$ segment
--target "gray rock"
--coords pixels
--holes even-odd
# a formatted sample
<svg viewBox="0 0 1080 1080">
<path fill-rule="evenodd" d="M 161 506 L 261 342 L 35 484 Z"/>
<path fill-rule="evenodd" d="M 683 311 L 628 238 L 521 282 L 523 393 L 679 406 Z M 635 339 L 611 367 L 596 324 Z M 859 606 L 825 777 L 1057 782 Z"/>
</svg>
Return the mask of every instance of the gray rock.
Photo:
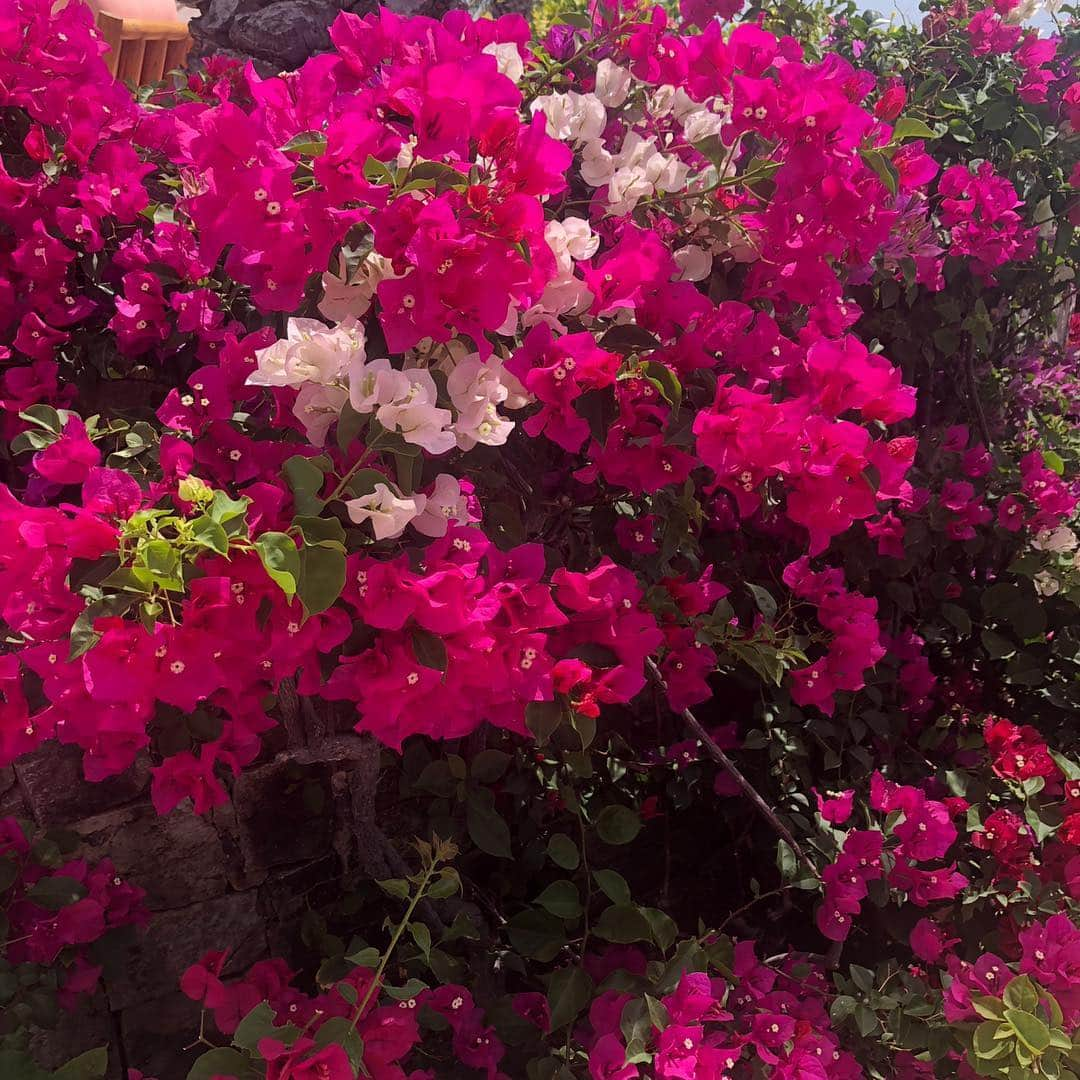
<svg viewBox="0 0 1080 1080">
<path fill-rule="evenodd" d="M 219 896 L 229 890 L 230 878 L 226 854 L 216 830 L 206 818 L 179 810 L 159 818 L 151 805 L 140 804 L 80 820 L 73 829 L 83 837 L 82 852 L 95 860 L 105 857 L 111 858 L 119 875 L 147 891 L 147 907 L 154 909 L 182 908 L 194 902 Z"/>
<path fill-rule="evenodd" d="M 239 845 L 248 873 L 313 860 L 329 852 L 332 834 L 332 814 L 324 810 L 330 799 L 324 767 L 319 765 L 303 766 L 287 762 L 272 762 L 266 765 L 243 771 L 235 783 L 233 798 Z"/>
<path fill-rule="evenodd" d="M 39 749 L 20 758 L 13 768 L 36 823 L 43 826 L 65 825 L 131 802 L 147 789 L 150 776 L 148 759 L 141 753 L 132 766 L 119 775 L 94 783 L 85 780 L 82 771 L 82 751 L 77 747 L 48 743 Z"/>
<path fill-rule="evenodd" d="M 252 892 L 232 893 L 175 910 L 155 913 L 138 935 L 136 945 L 129 950 L 123 974 L 108 981 L 106 986 L 110 1007 L 115 1010 L 126 1010 L 139 1003 L 171 994 L 184 971 L 210 950 L 230 950 L 229 970 L 237 974 L 267 954 L 264 921 L 258 909 L 256 893 Z"/>
</svg>

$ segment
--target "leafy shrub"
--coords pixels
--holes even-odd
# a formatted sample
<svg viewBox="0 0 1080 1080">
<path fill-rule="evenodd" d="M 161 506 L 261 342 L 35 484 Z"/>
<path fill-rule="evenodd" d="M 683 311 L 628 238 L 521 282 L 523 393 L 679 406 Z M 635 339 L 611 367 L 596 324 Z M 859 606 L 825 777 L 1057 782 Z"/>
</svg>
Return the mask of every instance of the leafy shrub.
<svg viewBox="0 0 1080 1080">
<path fill-rule="evenodd" d="M 1080 774 L 1073 720 L 1080 698 L 1076 349 L 1066 318 L 1075 297 L 1078 94 L 1074 21 L 1050 40 L 1017 26 L 1015 8 L 934 8 L 918 33 L 845 11 L 711 7 L 570 13 L 533 41 L 522 18 L 340 16 L 330 53 L 266 81 L 218 59 L 135 100 L 107 76 L 85 9 L 22 0 L 1 24 L 0 395 L 10 447 L 0 505 L 0 567 L 7 652 L 0 660 L 0 764 L 54 739 L 81 747 L 87 778 L 100 781 L 149 752 L 158 813 L 225 805 L 232 779 L 264 753 L 341 765 L 354 835 L 338 899 L 304 918 L 295 960 L 272 959 L 227 983 L 219 952 L 187 971 L 182 989 L 206 1009 L 193 1076 L 342 1077 L 883 1077 L 1076 1075 L 1080 1002 Z M 423 835 L 413 871 L 371 815 L 370 784 L 390 770 Z"/>
</svg>

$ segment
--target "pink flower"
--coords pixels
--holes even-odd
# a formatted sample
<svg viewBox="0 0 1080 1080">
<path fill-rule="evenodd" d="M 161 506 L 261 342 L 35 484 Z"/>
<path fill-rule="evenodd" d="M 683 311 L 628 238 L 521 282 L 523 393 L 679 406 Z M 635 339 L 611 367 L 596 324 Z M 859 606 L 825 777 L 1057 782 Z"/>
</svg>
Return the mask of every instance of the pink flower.
<svg viewBox="0 0 1080 1080">
<path fill-rule="evenodd" d="M 79 417 L 72 416 L 66 421 L 60 438 L 33 456 L 34 468 L 46 479 L 59 484 L 69 484 L 82 483 L 90 473 L 91 469 L 100 464 L 101 458 L 100 452 L 89 439 L 84 423 Z"/>
<path fill-rule="evenodd" d="M 959 939 L 949 938 L 938 923 L 926 918 L 922 918 L 917 922 L 910 935 L 909 940 L 913 952 L 921 959 L 930 964 L 937 964 L 946 949 L 957 943 Z"/>
</svg>

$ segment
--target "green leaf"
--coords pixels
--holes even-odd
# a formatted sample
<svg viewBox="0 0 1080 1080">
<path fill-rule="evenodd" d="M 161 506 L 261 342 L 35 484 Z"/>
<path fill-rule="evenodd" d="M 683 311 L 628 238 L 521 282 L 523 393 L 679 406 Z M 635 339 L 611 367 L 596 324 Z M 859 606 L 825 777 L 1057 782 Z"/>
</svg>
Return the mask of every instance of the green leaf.
<svg viewBox="0 0 1080 1080">
<path fill-rule="evenodd" d="M 612 845 L 622 845 L 630 842 L 636 837 L 642 826 L 641 818 L 636 811 L 621 805 L 615 804 L 604 807 L 596 819 L 596 829 L 601 840 Z"/>
<path fill-rule="evenodd" d="M 1046 1024 L 1036 1016 L 1018 1009 L 1006 1008 L 1004 1017 L 1015 1031 L 1022 1042 L 1035 1054 L 1042 1054 L 1050 1046 L 1050 1031 Z"/>
<path fill-rule="evenodd" d="M 259 1040 L 265 1038 L 274 1038 L 288 1045 L 292 1044 L 300 1034 L 300 1030 L 291 1024 L 279 1027 L 274 1024 L 275 1012 L 267 1002 L 263 1002 L 256 1006 L 241 1020 L 232 1037 L 232 1045 L 245 1050 L 254 1051 Z"/>
<path fill-rule="evenodd" d="M 469 771 L 473 779 L 480 783 L 493 783 L 501 778 L 505 772 L 511 759 L 511 755 L 497 749 L 487 749 L 477 754 L 471 762 Z"/>
<path fill-rule="evenodd" d="M 1021 638 L 1026 639 L 1041 635 L 1046 629 L 1046 612 L 1030 582 L 1018 583 L 998 582 L 983 591 L 980 600 L 983 611 L 997 621 L 1009 624 Z"/>
<path fill-rule="evenodd" d="M 540 909 L 528 908 L 517 914 L 507 922 L 506 931 L 512 947 L 523 956 L 545 962 L 553 960 L 565 943 L 565 933 L 563 921 Z"/>
<path fill-rule="evenodd" d="M 376 883 L 384 892 L 393 897 L 401 899 L 408 899 L 411 894 L 410 884 L 406 879 L 400 878 L 378 880 Z"/>
<path fill-rule="evenodd" d="M 623 877 L 614 870 L 602 869 L 594 872 L 593 877 L 602 892 L 615 904 L 625 905 L 631 903 L 631 893 L 628 885 Z"/>
<path fill-rule="evenodd" d="M 891 160 L 879 150 L 864 150 L 860 150 L 860 155 L 867 166 L 873 170 L 891 195 L 896 196 L 898 189 L 899 174 Z"/>
<path fill-rule="evenodd" d="M 282 469 L 282 473 L 292 492 L 296 513 L 305 516 L 317 516 L 325 504 L 319 495 L 325 481 L 325 472 L 315 463 L 324 459 L 314 459 L 299 455 L 295 455 L 286 461 Z"/>
<path fill-rule="evenodd" d="M 1039 1000 L 1039 993 L 1031 979 L 1025 975 L 1020 975 L 1010 980 L 1005 989 L 1002 1000 L 1007 1008 L 1030 1012 L 1034 1013 L 1038 1006 Z"/>
<path fill-rule="evenodd" d="M 474 793 L 469 796 L 466 808 L 466 822 L 469 835 L 478 848 L 491 855 L 508 859 L 512 858 L 510 831 L 507 824 L 494 808 L 480 799 Z"/>
<path fill-rule="evenodd" d="M 365 947 L 346 956 L 346 960 L 359 967 L 375 970 L 378 966 L 381 959 L 381 954 L 379 950 L 373 947 Z"/>
<path fill-rule="evenodd" d="M 620 944 L 628 944 L 640 941 L 650 941 L 652 937 L 652 928 L 642 909 L 632 904 L 613 905 L 604 910 L 592 930 L 601 939 Z"/>
<path fill-rule="evenodd" d="M 678 378 L 672 370 L 664 364 L 652 360 L 642 363 L 640 370 L 644 376 L 658 391 L 671 408 L 673 414 L 679 411 L 683 396 L 682 386 Z"/>
<path fill-rule="evenodd" d="M 53 1073 L 53 1080 L 103 1080 L 108 1070 L 108 1047 L 99 1047 L 87 1051 L 66 1063 Z"/>
<path fill-rule="evenodd" d="M 580 863 L 580 856 L 578 848 L 574 841 L 564 834 L 559 833 L 553 835 L 549 840 L 547 847 L 547 853 L 554 863 L 561 868 L 570 871 L 576 870 Z"/>
<path fill-rule="evenodd" d="M 1010 1049 L 1009 1044 L 998 1037 L 999 1031 L 1006 1030 L 999 1023 L 992 1020 L 986 1020 L 975 1028 L 972 1037 L 972 1044 L 974 1052 L 978 1058 L 991 1059 L 1002 1055 Z"/>
<path fill-rule="evenodd" d="M 893 131 L 893 141 L 898 142 L 911 138 L 932 139 L 936 137 L 934 131 L 924 122 L 913 117 L 902 117 L 895 123 Z"/>
<path fill-rule="evenodd" d="M 600 338 L 599 345 L 602 349 L 627 354 L 653 351 L 661 347 L 660 341 L 651 333 L 643 328 L 631 323 L 617 325 L 608 331 Z"/>
<path fill-rule="evenodd" d="M 207 512 L 207 516 L 224 527 L 227 534 L 231 536 L 247 532 L 246 517 L 247 509 L 251 500 L 246 497 L 235 500 L 228 496 L 226 492 L 220 490 L 215 492 Z"/>
<path fill-rule="evenodd" d="M 363 1042 L 353 1025 L 351 1019 L 344 1017 L 333 1017 L 321 1025 L 313 1037 L 317 1047 L 332 1045 L 341 1046 L 345 1051 L 354 1070 L 359 1069 L 363 1059 Z"/>
<path fill-rule="evenodd" d="M 298 552 L 299 571 L 298 594 L 308 614 L 318 614 L 328 609 L 339 597 L 344 587 L 347 564 L 344 552 L 321 544 L 310 545 L 306 543 Z"/>
<path fill-rule="evenodd" d="M 312 546 L 323 545 L 344 550 L 346 535 L 344 527 L 338 519 L 314 516 L 301 515 L 294 518 L 293 525 L 300 531 L 305 546 Z"/>
<path fill-rule="evenodd" d="M 52 1074 L 42 1069 L 24 1052 L 12 1049 L 0 1049 L 0 1076 L 6 1078 L 10 1077 L 19 1080 L 50 1080 Z"/>
<path fill-rule="evenodd" d="M 215 1048 L 200 1056 L 187 1074 L 187 1080 L 210 1080 L 217 1076 L 236 1078 L 252 1075 L 247 1058 L 234 1048 Z"/>
<path fill-rule="evenodd" d="M 642 911 L 649 923 L 652 933 L 652 937 L 661 952 L 666 952 L 673 944 L 678 935 L 678 927 L 674 920 L 662 910 L 655 908 L 643 908 Z"/>
<path fill-rule="evenodd" d="M 180 558 L 175 548 L 167 540 L 150 540 L 141 545 L 139 552 L 142 562 L 165 587 L 173 585 L 180 586 Z"/>
<path fill-rule="evenodd" d="M 345 451 L 360 435 L 369 422 L 369 415 L 358 413 L 353 409 L 350 403 L 346 400 L 338 419 L 336 427 L 336 439 L 339 449 Z"/>
<path fill-rule="evenodd" d="M 982 115 L 981 122 L 984 131 L 999 131 L 1009 126 L 1015 114 L 1015 103 L 1013 99 L 1005 98 L 993 101 Z"/>
<path fill-rule="evenodd" d="M 412 646 L 414 655 L 417 661 L 424 666 L 442 672 L 446 672 L 448 664 L 448 658 L 445 644 L 441 638 L 433 633 L 420 627 L 413 627 L 410 632 Z"/>
<path fill-rule="evenodd" d="M 87 894 L 87 888 L 74 878 L 60 875 L 42 878 L 26 891 L 26 897 L 39 906 L 51 911 L 57 911 L 84 898 Z"/>
<path fill-rule="evenodd" d="M 534 902 L 553 915 L 566 919 L 574 919 L 581 915 L 582 907 L 577 886 L 571 881 L 564 879 L 560 879 L 548 885 L 537 897 Z"/>
<path fill-rule="evenodd" d="M 755 603 L 766 622 L 772 623 L 775 619 L 778 608 L 777 604 L 771 593 L 761 586 L 746 582 L 746 587 L 754 597 Z"/>
<path fill-rule="evenodd" d="M 544 746 L 566 717 L 566 710 L 561 702 L 553 701 L 533 701 L 526 706 L 525 715 L 526 724 L 540 746 Z"/>
<path fill-rule="evenodd" d="M 261 535 L 253 542 L 268 575 L 282 590 L 289 601 L 295 596 L 300 575 L 300 556 L 293 539 L 284 532 L 268 532 Z"/>
<path fill-rule="evenodd" d="M 584 12 L 574 11 L 567 11 L 559 14 L 552 20 L 552 25 L 568 25 L 583 29 L 589 29 L 592 25 L 592 19 L 590 15 Z"/>
<path fill-rule="evenodd" d="M 589 1004 L 592 998 L 593 982 L 589 975 L 580 967 L 566 967 L 553 972 L 548 985 L 548 1001 L 550 1012 L 550 1031 L 554 1032 L 574 1021 Z"/>
<path fill-rule="evenodd" d="M 408 927 L 411 937 L 426 959 L 429 956 L 432 942 L 430 929 L 424 924 L 417 922 L 411 922 Z"/>
<path fill-rule="evenodd" d="M 191 536 L 194 541 L 204 547 L 223 555 L 228 555 L 229 543 L 228 537 L 222 525 L 205 514 L 191 522 Z"/>
<path fill-rule="evenodd" d="M 104 613 L 93 610 L 97 605 L 92 605 L 86 609 L 75 619 L 70 632 L 70 648 L 68 658 L 69 662 L 79 658 L 96 645 L 101 638 L 102 634 L 93 630 L 93 621 Z"/>
<path fill-rule="evenodd" d="M 10 889 L 18 877 L 18 867 L 14 860 L 10 858 L 0 859 L 0 894 Z"/>
<path fill-rule="evenodd" d="M 19 417 L 44 429 L 58 436 L 62 433 L 65 422 L 64 417 L 72 415 L 68 412 L 63 415 L 50 405 L 40 404 L 35 404 L 20 412 Z"/>
<path fill-rule="evenodd" d="M 282 150 L 288 152 L 293 152 L 303 155 L 313 157 L 321 156 L 326 151 L 326 137 L 321 132 L 310 131 L 296 135 L 286 143 Z"/>
</svg>

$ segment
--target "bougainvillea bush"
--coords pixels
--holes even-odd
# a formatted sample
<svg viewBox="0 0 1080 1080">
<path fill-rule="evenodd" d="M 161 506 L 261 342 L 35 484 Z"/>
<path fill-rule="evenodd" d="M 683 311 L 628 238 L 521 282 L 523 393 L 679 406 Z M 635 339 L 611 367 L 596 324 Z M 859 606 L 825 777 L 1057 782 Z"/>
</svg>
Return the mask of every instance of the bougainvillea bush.
<svg viewBox="0 0 1080 1080">
<path fill-rule="evenodd" d="M 86 779 L 104 781 L 148 754 L 157 813 L 214 814 L 242 770 L 262 759 L 333 763 L 351 827 L 336 893 L 297 926 L 297 951 L 229 979 L 223 950 L 187 970 L 180 989 L 203 1008 L 193 1079 L 341 1080 L 362 1077 L 818 1078 L 1080 1076 L 1080 547 L 1080 373 L 1074 324 L 1080 95 L 1074 21 L 1041 38 L 1011 1 L 933 8 L 921 29 L 889 29 L 856 12 L 683 1 L 678 10 L 603 6 L 558 18 L 538 41 L 522 18 L 340 16 L 329 52 L 273 79 L 219 59 L 136 96 L 108 76 L 87 8 L 8 0 L 0 12 L 0 396 L 7 449 L 0 499 L 0 765 L 54 740 L 81 748 Z M 140 921 L 138 886 L 31 841 L 0 824 L 0 892 L 10 924 L 0 1006 L 51 980 L 66 1008 L 99 977 L 84 948 L 107 928 Z M 0 1056 L 33 1077 L 25 1034 L 50 1018 L 29 1007 L 6 1010 Z M 417 841 L 372 815 L 372 789 L 381 771 L 416 815 Z M 63 1076 L 103 1076 L 105 1054 L 78 1059 Z"/>
</svg>

